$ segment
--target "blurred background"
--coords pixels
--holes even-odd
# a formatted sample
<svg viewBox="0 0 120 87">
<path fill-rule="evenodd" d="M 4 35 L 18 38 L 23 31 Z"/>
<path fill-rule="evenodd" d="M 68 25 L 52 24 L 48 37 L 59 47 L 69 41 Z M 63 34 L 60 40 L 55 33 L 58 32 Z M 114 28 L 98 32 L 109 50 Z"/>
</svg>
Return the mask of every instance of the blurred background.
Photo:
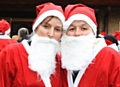
<svg viewBox="0 0 120 87">
<path fill-rule="evenodd" d="M 56 4 L 61 5 L 63 8 L 63 10 L 65 6 L 69 4 L 83 3 L 84 4 L 95 9 L 98 25 L 98 35 L 101 32 L 108 32 L 106 33 L 111 34 L 116 31 L 120 31 L 120 0 L 1 0 L 0 5 L 0 19 L 5 18 L 11 25 L 12 32 L 11 30 L 11 35 L 15 35 L 20 27 L 24 27 L 28 28 L 30 33 L 32 32 L 32 25 L 34 18 L 35 20 L 36 14 L 36 5 L 38 5 L 47 2 L 52 2 Z"/>
</svg>

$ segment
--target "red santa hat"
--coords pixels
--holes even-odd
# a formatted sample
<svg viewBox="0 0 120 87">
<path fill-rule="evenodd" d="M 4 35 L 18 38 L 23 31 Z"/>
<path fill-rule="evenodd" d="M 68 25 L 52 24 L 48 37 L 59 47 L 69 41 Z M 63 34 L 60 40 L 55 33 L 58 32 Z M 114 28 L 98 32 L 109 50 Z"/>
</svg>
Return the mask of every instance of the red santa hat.
<svg viewBox="0 0 120 87">
<path fill-rule="evenodd" d="M 120 31 L 115 31 L 112 35 L 116 37 L 119 42 L 120 40 Z"/>
<path fill-rule="evenodd" d="M 97 31 L 97 24 L 94 10 L 93 9 L 82 4 L 77 4 L 73 5 L 69 5 L 65 8 L 65 12 L 66 22 L 64 26 L 65 29 L 67 29 L 74 20 L 83 20 L 89 24 L 93 30 L 96 35 Z"/>
<path fill-rule="evenodd" d="M 115 43 L 117 47 L 118 44 L 118 42 L 116 38 L 117 37 L 115 37 L 111 35 L 108 35 L 104 36 L 105 41 L 107 45 L 110 45 L 114 43 Z"/>
<path fill-rule="evenodd" d="M 49 2 L 47 3 L 36 6 L 36 9 L 37 17 L 34 22 L 32 27 L 33 31 L 37 28 L 36 27 L 47 17 L 50 16 L 54 16 L 58 17 L 61 21 L 63 24 L 65 20 L 65 17 L 61 6 L 53 4 L 54 3 Z"/>
<path fill-rule="evenodd" d="M 1 33 L 6 35 L 10 33 L 10 25 L 5 19 L 1 19 L 3 20 L 0 20 L 0 31 Z"/>
<path fill-rule="evenodd" d="M 107 34 L 107 33 L 103 31 L 104 32 L 99 32 L 101 33 L 97 36 L 101 37 L 105 37 Z"/>
</svg>

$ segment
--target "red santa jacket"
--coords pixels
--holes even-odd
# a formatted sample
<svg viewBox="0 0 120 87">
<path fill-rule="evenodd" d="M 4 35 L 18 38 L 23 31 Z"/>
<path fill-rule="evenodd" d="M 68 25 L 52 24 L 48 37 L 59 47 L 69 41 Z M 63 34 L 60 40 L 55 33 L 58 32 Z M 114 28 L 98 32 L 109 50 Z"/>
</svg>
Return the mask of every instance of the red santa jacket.
<svg viewBox="0 0 120 87">
<path fill-rule="evenodd" d="M 42 80 L 38 80 L 38 76 L 36 72 L 33 71 L 28 68 L 28 54 L 25 48 L 22 43 L 18 43 L 16 44 L 12 44 L 6 47 L 0 54 L 0 87 L 45 87 L 45 85 L 43 81 Z M 54 87 L 62 87 L 62 78 L 61 73 L 62 75 L 61 66 L 60 57 L 58 54 L 56 57 L 56 62 L 57 66 L 56 64 L 55 74 L 51 75 L 50 79 L 51 83 L 51 86 Z"/>
<path fill-rule="evenodd" d="M 104 47 L 95 57 L 91 64 L 89 64 L 89 65 L 86 69 L 81 78 L 80 75 L 81 71 L 80 70 L 76 78 L 74 84 L 72 81 L 72 74 L 70 74 L 70 72 L 66 70 L 64 70 L 64 74 L 63 74 L 64 79 L 63 84 L 64 82 L 64 87 L 120 87 L 120 55 L 113 49 L 109 47 Z"/>
</svg>

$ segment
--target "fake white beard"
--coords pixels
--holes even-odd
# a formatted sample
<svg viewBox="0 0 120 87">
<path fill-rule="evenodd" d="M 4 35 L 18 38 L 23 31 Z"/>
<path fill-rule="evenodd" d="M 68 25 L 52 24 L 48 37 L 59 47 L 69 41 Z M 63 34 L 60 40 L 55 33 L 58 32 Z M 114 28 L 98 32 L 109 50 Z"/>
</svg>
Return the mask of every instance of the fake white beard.
<svg viewBox="0 0 120 87">
<path fill-rule="evenodd" d="M 55 62 L 56 57 L 56 53 L 57 53 L 56 47 L 59 45 L 57 41 L 53 39 L 50 39 L 45 37 L 41 37 L 37 35 L 34 35 L 32 38 L 32 40 L 30 48 L 29 57 L 28 55 L 29 67 L 30 69 L 37 72 L 39 76 L 40 74 L 41 78 L 43 77 L 47 77 L 49 78 L 51 74 L 53 74 L 55 72 L 56 64 L 56 60 Z"/>
<path fill-rule="evenodd" d="M 71 36 L 63 35 L 62 39 L 61 40 L 61 48 L 62 60 L 61 58 L 62 64 L 62 68 L 66 68 L 68 70 L 81 70 L 86 67 L 87 67 L 89 63 L 90 63 L 93 58 L 92 59 L 92 55 L 94 44 L 95 36 L 92 34 L 88 34 L 90 35 L 84 36 L 75 37 Z"/>
</svg>

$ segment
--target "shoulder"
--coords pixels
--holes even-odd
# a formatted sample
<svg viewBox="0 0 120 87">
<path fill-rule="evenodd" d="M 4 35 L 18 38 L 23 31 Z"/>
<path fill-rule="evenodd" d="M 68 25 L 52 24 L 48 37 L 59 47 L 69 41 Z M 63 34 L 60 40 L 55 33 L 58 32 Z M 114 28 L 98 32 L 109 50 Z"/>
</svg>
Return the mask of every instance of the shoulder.
<svg viewBox="0 0 120 87">
<path fill-rule="evenodd" d="M 22 46 L 22 44 L 20 43 L 14 43 L 7 45 L 3 50 L 3 51 L 12 53 L 13 51 L 17 51 L 17 48 L 21 48 Z"/>
<path fill-rule="evenodd" d="M 21 54 L 22 56 L 23 52 L 25 52 L 22 44 L 20 43 L 12 43 L 14 44 L 10 44 L 5 47 L 0 53 L 0 58 L 1 60 L 10 61 L 12 62 L 16 60 L 18 61 L 19 60 L 18 56 L 19 58 Z"/>
<path fill-rule="evenodd" d="M 108 46 L 104 47 L 101 51 L 102 52 L 112 54 L 119 54 L 116 50 L 110 47 L 106 47 Z"/>
<path fill-rule="evenodd" d="M 0 39 L 0 42 L 5 43 L 16 43 L 18 42 L 12 39 Z"/>
<path fill-rule="evenodd" d="M 120 64 L 120 54 L 114 49 L 110 47 L 104 47 L 98 54 L 97 56 L 102 58 L 103 59 L 104 58 L 109 61 L 110 60 L 115 61 L 119 61 Z"/>
</svg>

